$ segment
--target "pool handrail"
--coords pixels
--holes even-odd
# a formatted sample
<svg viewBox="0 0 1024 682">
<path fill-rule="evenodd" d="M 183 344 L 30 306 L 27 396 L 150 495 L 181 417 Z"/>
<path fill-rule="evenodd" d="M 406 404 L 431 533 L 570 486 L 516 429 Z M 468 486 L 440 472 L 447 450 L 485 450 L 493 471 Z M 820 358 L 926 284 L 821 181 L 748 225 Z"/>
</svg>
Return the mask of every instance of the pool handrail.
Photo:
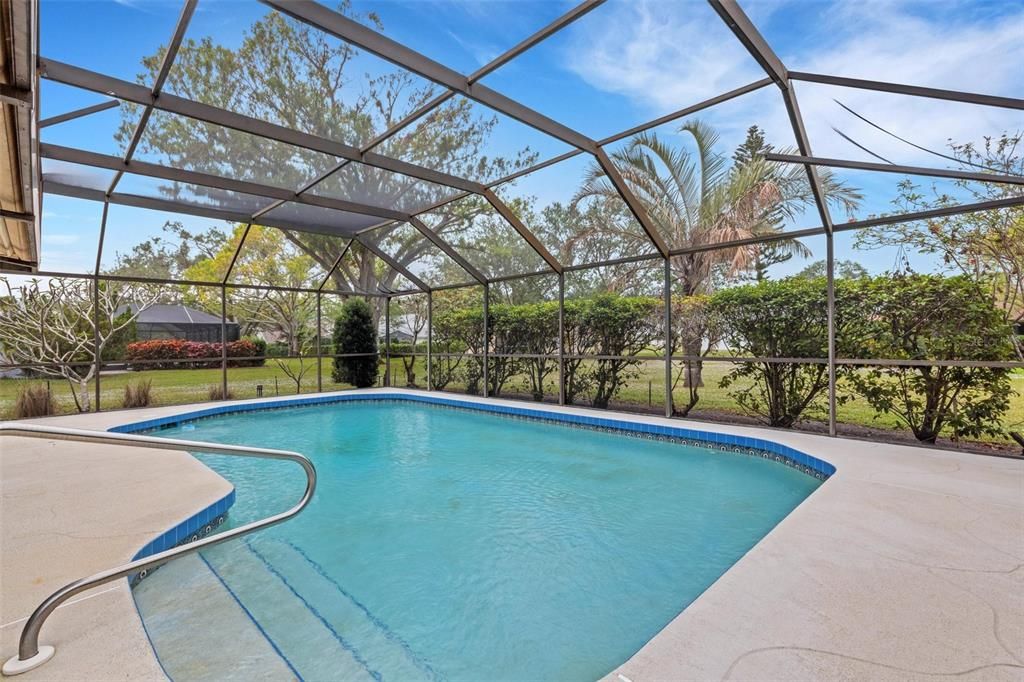
<svg viewBox="0 0 1024 682">
<path fill-rule="evenodd" d="M 198 551 L 282 522 L 296 516 L 310 503 L 316 487 L 316 471 L 311 461 L 302 454 L 283 450 L 162 438 L 142 435 L 95 431 L 9 422 L 0 424 L 0 436 L 8 436 L 112 445 L 213 454 L 286 460 L 298 463 L 306 474 L 306 489 L 298 503 L 286 511 L 213 535 L 185 544 L 79 579 L 60 588 L 44 600 L 28 618 L 20 636 L 18 654 L 4 662 L 2 673 L 8 676 L 27 672 L 45 663 L 53 657 L 56 648 L 49 646 L 39 646 L 39 635 L 43 624 L 56 608 L 72 596 L 120 578 L 161 565 L 178 557 Z"/>
</svg>

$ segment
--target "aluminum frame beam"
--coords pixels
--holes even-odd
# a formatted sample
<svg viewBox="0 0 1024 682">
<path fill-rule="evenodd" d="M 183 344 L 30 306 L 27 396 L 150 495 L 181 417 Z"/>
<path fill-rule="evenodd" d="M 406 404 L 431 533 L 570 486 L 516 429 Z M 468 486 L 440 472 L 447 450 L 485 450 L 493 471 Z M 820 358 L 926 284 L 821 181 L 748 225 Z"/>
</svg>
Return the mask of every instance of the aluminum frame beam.
<svg viewBox="0 0 1024 682">
<path fill-rule="evenodd" d="M 600 166 L 604 171 L 609 180 L 616 188 L 629 209 L 657 250 L 663 257 L 667 258 L 669 254 L 669 247 L 648 216 L 640 201 L 633 193 L 610 158 L 600 146 L 596 151 L 595 155 Z"/>
<path fill-rule="evenodd" d="M 506 203 L 490 189 L 484 189 L 483 196 L 487 201 L 515 230 L 544 261 L 553 272 L 562 273 L 562 266 L 559 262 L 540 241 L 522 222 Z"/>
<path fill-rule="evenodd" d="M 298 195 L 290 190 L 263 184 L 140 161 L 125 161 L 118 157 L 46 143 L 41 143 L 40 155 L 44 158 L 171 181 L 190 184 L 208 188 L 242 193 L 273 200 L 279 200 L 283 203 L 290 202 L 354 213 L 389 220 L 405 221 L 410 217 L 407 213 L 354 202 L 316 195 Z"/>
<path fill-rule="evenodd" d="M 169 200 L 115 192 L 108 195 L 102 190 L 80 187 L 52 181 L 44 181 L 42 190 L 46 193 L 100 202 L 107 201 L 112 204 L 149 209 L 239 223 L 247 223 L 252 222 L 250 214 L 241 212 Z M 272 220 L 260 221 L 260 224 L 300 232 L 339 237 L 349 239 L 353 236 L 349 231 L 333 229 L 329 226 L 315 228 L 274 217 Z"/>
<path fill-rule="evenodd" d="M 156 109 L 236 130 L 386 170 L 429 182 L 476 193 L 482 189 L 482 185 L 466 179 L 374 153 L 363 153 L 356 147 L 202 103 L 165 93 L 154 99 L 148 88 L 137 84 L 50 59 L 40 59 L 41 76 L 49 80 L 100 93 L 145 106 L 153 105 Z"/>
<path fill-rule="evenodd" d="M 39 121 L 39 128 L 44 128 L 111 109 L 116 108 L 120 106 L 120 100 L 113 99 L 108 101 L 74 110 Z"/>
<path fill-rule="evenodd" d="M 409 216 L 408 223 L 418 231 L 435 246 L 449 257 L 479 283 L 484 285 L 488 279 L 476 268 L 471 264 L 453 247 L 445 240 L 427 226 L 418 218 L 414 216 Z"/>
<path fill-rule="evenodd" d="M 809 82 L 912 96 L 1020 110 L 1024 110 L 1024 99 L 989 95 L 953 90 L 909 85 L 888 82 L 795 71 L 789 71 L 790 80 Z"/>
<path fill-rule="evenodd" d="M 421 280 L 395 259 L 381 249 L 376 245 L 357 236 L 354 240 L 405 277 L 422 292 L 426 293 L 431 291 L 431 287 Z"/>
<path fill-rule="evenodd" d="M 151 88 L 151 98 L 153 102 L 159 97 L 175 60 L 182 41 L 195 10 L 198 0 L 185 0 L 171 39 L 164 54 L 158 71 Z M 154 103 L 145 107 L 124 154 L 123 159 L 125 163 L 131 160 L 141 140 L 154 109 Z M 123 175 L 123 171 L 118 170 L 108 189 L 108 194 L 114 192 Z"/>
<path fill-rule="evenodd" d="M 480 83 L 474 83 L 467 77 L 339 13 L 311 0 L 260 0 L 264 3 L 293 18 L 359 47 L 402 68 L 474 100 L 537 130 L 596 156 L 602 151 L 596 141 Z M 658 233 L 649 218 L 620 176 L 616 173 L 607 176 L 649 236 Z M 667 258 L 667 248 L 656 240 L 655 246 Z"/>
<path fill-rule="evenodd" d="M 788 70 L 746 14 L 735 0 L 708 0 L 711 6 L 781 91 L 800 154 L 804 156 L 812 156 L 810 144 L 804 125 L 796 96 L 790 85 Z M 806 163 L 804 166 L 821 221 L 828 231 L 832 230 L 832 221 L 823 187 L 815 168 Z"/>
<path fill-rule="evenodd" d="M 769 153 L 764 156 L 769 161 L 861 170 L 966 180 L 1007 184 L 1024 185 L 1024 176 L 950 169 L 944 169 L 860 161 L 821 157 L 803 156 L 773 153 Z"/>
</svg>

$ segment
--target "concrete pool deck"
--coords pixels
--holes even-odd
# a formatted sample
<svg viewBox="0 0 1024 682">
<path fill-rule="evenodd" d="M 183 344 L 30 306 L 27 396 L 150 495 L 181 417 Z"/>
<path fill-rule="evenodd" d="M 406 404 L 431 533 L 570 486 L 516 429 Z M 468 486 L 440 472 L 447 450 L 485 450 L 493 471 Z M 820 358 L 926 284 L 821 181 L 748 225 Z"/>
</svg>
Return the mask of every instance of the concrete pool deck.
<svg viewBox="0 0 1024 682">
<path fill-rule="evenodd" d="M 4 436 L 0 438 L 0 655 L 4 661 L 17 652 L 17 642 L 26 619 L 41 601 L 58 588 L 84 576 L 127 562 L 150 540 L 231 491 L 231 485 L 187 453 Z M 40 643 L 57 646 L 57 655 L 43 666 L 18 677 L 25 680 L 133 680 L 166 679 L 155 657 L 136 611 L 127 580 L 118 580 L 72 598 L 54 612 L 43 627 Z M 34 420 L 30 422 L 77 428 L 104 429 L 124 421 L 128 412 Z"/>
<path fill-rule="evenodd" d="M 929 679 L 953 676 L 981 680 L 1024 680 L 1024 461 L 912 447 L 844 440 L 814 435 L 501 400 L 486 400 L 493 404 L 745 435 L 788 445 L 832 463 L 838 471 L 708 589 L 608 679 L 612 680 L 751 679 Z M 25 449 L 6 436 L 0 454 L 3 567 L 0 602 L 2 657 L 13 655 L 22 619 L 45 595 L 70 580 L 127 559 L 149 539 L 224 493 L 226 483 L 186 454 L 129 449 L 132 456 L 92 446 L 62 444 L 59 459 L 49 441 L 34 441 Z M 163 676 L 147 641 L 125 581 L 120 580 L 56 611 L 43 630 L 42 642 L 59 645 L 54 660 L 21 679 L 149 679 Z M 215 403 L 69 416 L 32 422 L 98 430 L 224 404 Z M 353 392 L 425 395 L 423 391 L 371 389 Z M 435 394 L 473 403 L 484 399 L 447 394 Z"/>
</svg>

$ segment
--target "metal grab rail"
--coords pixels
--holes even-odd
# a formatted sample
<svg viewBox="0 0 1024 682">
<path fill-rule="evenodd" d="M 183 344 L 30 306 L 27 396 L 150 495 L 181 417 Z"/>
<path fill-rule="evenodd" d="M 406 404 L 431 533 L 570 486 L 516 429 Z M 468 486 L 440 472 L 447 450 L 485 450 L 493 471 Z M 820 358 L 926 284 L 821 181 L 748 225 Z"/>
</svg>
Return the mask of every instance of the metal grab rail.
<svg viewBox="0 0 1024 682">
<path fill-rule="evenodd" d="M 298 463 L 305 471 L 307 483 L 303 496 L 295 506 L 281 513 L 214 535 L 149 556 L 69 583 L 52 594 L 37 607 L 27 620 L 20 637 L 18 655 L 5 662 L 2 669 L 3 675 L 14 675 L 29 671 L 47 662 L 56 653 L 53 646 L 39 646 L 39 633 L 45 621 L 57 607 L 74 595 L 139 571 L 157 566 L 177 557 L 198 551 L 282 522 L 295 516 L 307 506 L 313 496 L 316 485 L 316 471 L 311 461 L 301 454 L 288 451 L 125 434 L 23 424 L 0 423 L 0 435 L 123 446 L 139 446 L 157 449 L 286 460 Z"/>
</svg>

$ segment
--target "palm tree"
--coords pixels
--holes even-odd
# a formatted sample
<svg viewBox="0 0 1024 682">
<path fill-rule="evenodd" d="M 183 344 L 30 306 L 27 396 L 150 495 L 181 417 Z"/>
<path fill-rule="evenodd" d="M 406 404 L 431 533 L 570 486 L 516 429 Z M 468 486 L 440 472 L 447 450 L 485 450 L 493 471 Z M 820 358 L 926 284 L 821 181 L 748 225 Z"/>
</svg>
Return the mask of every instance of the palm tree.
<svg viewBox="0 0 1024 682">
<path fill-rule="evenodd" d="M 780 232 L 785 222 L 815 204 L 804 169 L 799 165 L 770 162 L 759 156 L 728 168 L 726 158 L 715 151 L 720 137 L 708 123 L 691 120 L 678 129 L 691 138 L 696 152 L 668 144 L 648 131 L 633 137 L 626 146 L 610 155 L 621 176 L 642 203 L 653 224 L 671 249 L 711 246 Z M 764 245 L 749 245 L 691 252 L 671 257 L 676 293 L 684 297 L 710 293 L 716 271 L 732 276 L 751 269 Z M 861 194 L 837 180 L 826 169 L 818 170 L 828 202 L 851 212 L 859 203 Z M 590 197 L 618 201 L 618 192 L 596 163 L 590 170 L 574 200 L 578 202 Z M 699 357 L 711 350 L 703 334 L 677 340 L 685 355 Z M 685 383 L 693 392 L 701 383 L 701 362 L 684 362 Z M 772 248 L 806 256 L 811 252 L 796 239 L 772 242 Z"/>
</svg>

